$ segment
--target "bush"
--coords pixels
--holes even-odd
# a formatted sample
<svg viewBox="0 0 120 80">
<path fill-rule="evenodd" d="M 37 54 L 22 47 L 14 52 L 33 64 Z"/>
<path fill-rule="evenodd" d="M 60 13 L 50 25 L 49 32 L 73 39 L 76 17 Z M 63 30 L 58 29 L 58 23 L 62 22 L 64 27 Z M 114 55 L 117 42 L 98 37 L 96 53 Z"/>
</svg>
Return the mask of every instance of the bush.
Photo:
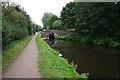
<svg viewBox="0 0 120 80">
<path fill-rule="evenodd" d="M 29 16 L 30 15 L 27 15 L 25 11 L 22 9 L 21 8 L 19 5 L 13 4 L 11 3 L 10 5 L 6 5 L 9 3 L 3 2 L 2 5 L 3 3 L 2 8 L 2 13 L 3 11 L 2 20 L 3 27 L 2 30 L 2 41 L 3 45 L 2 43 L 3 50 L 5 46 L 10 43 L 16 40 L 22 39 L 26 37 L 27 36 L 32 33 L 32 25 L 31 27 L 32 22 Z"/>
</svg>

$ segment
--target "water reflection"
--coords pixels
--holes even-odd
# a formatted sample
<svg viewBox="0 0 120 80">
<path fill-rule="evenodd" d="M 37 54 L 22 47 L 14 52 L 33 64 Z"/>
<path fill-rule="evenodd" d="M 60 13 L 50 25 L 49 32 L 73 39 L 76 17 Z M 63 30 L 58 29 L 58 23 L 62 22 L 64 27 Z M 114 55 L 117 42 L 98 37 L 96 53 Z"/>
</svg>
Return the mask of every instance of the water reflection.
<svg viewBox="0 0 120 80">
<path fill-rule="evenodd" d="M 73 60 L 74 62 L 77 66 L 77 72 L 81 74 L 82 73 L 90 73 L 89 77 L 94 78 L 118 78 L 120 75 L 120 65 L 119 61 L 120 57 L 120 52 L 115 50 L 116 49 L 110 48 L 105 48 L 93 45 L 88 45 L 72 42 L 66 42 L 54 40 L 56 41 L 53 41 L 57 43 L 52 44 L 47 41 L 49 45 L 55 49 L 57 49 L 63 56 L 64 57 L 71 63 Z"/>
</svg>

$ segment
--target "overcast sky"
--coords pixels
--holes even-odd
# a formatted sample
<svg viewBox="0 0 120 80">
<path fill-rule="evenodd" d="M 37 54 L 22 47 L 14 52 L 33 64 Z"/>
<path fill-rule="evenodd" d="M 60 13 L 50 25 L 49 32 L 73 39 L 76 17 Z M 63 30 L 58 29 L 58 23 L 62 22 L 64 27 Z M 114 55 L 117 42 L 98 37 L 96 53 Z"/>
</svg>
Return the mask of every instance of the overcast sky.
<svg viewBox="0 0 120 80">
<path fill-rule="evenodd" d="M 35 23 L 41 25 L 42 26 L 41 20 L 44 13 L 45 12 L 50 12 L 58 16 L 60 16 L 60 13 L 63 7 L 64 6 L 69 2 L 73 1 L 74 0 L 10 0 L 22 6 L 25 10 L 26 12 L 27 10 L 27 12 Z"/>
</svg>

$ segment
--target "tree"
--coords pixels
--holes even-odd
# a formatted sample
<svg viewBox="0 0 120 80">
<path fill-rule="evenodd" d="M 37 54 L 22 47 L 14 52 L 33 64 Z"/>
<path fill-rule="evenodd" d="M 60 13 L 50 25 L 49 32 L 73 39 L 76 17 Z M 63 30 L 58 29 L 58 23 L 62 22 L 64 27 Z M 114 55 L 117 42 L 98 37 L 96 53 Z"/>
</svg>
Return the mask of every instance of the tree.
<svg viewBox="0 0 120 80">
<path fill-rule="evenodd" d="M 71 2 L 67 4 L 66 4 L 65 8 L 64 6 L 61 12 L 61 16 L 59 17 L 61 17 L 62 25 L 63 26 L 66 28 L 74 28 L 75 26 L 76 18 L 75 7 L 76 3 Z"/>
<path fill-rule="evenodd" d="M 51 17 L 49 21 L 50 23 L 50 29 L 54 29 L 54 27 L 52 26 L 55 21 L 59 19 L 58 17 L 54 15 L 54 16 Z"/>
<path fill-rule="evenodd" d="M 46 29 L 52 29 L 52 25 L 54 21 L 58 19 L 59 18 L 55 15 L 51 13 L 48 12 L 44 13 L 44 14 L 42 18 L 43 28 Z"/>
<path fill-rule="evenodd" d="M 2 2 L 2 13 L 3 11 L 2 20 L 2 26 L 3 24 L 2 31 L 2 41 L 3 45 L 2 43 L 3 48 L 3 50 L 5 46 L 10 43 L 16 40 L 17 40 L 27 37 L 27 36 L 32 34 L 33 31 L 32 30 L 31 22 L 32 23 L 30 16 L 26 13 L 22 7 L 14 3 L 10 2 Z"/>
<path fill-rule="evenodd" d="M 63 25 L 65 29 L 70 28 L 70 29 L 74 28 L 77 32 L 82 33 L 80 32 L 84 33 L 88 33 L 95 36 L 95 35 L 98 36 L 104 37 L 106 36 L 113 37 L 111 36 L 118 37 L 120 33 L 120 19 L 117 18 L 120 17 L 120 2 L 117 3 L 117 4 L 110 2 L 112 3 L 105 3 L 95 2 L 97 3 L 89 2 L 90 3 L 86 2 L 82 3 L 75 2 L 71 2 L 67 4 L 66 5 L 62 10 L 61 13 L 61 18 Z"/>
<path fill-rule="evenodd" d="M 60 19 L 55 21 L 54 22 L 52 26 L 53 26 L 53 29 L 60 30 L 58 29 L 62 29 L 62 22 Z"/>
<path fill-rule="evenodd" d="M 33 32 L 37 32 L 41 30 L 42 30 L 41 26 L 38 25 L 34 23 L 32 23 L 33 31 Z"/>
</svg>

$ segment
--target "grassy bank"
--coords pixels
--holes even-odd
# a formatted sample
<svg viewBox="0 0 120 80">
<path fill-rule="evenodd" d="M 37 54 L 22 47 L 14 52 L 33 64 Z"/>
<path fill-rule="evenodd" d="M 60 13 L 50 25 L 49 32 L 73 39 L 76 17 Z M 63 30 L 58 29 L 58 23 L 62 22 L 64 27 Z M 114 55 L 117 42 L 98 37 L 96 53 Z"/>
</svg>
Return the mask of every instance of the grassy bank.
<svg viewBox="0 0 120 80">
<path fill-rule="evenodd" d="M 39 69 L 42 75 L 43 76 L 49 78 L 80 78 L 78 79 L 87 77 L 85 75 L 85 74 L 80 75 L 75 71 L 74 67 L 71 66 L 67 61 L 67 60 L 63 58 L 58 56 L 58 51 L 55 50 L 50 47 L 44 40 L 40 39 L 39 34 L 36 39 L 37 45 L 38 45 L 39 53 Z"/>
<path fill-rule="evenodd" d="M 119 50 L 120 46 L 120 40 L 118 40 L 114 38 L 106 37 L 107 38 L 96 37 L 92 37 L 88 35 L 79 35 L 74 34 L 70 35 L 62 36 L 55 37 L 60 40 L 71 41 L 75 41 L 88 44 L 95 44 L 100 46 L 104 46 L 118 48 Z"/>
<path fill-rule="evenodd" d="M 30 40 L 32 36 L 28 36 L 30 37 L 27 37 L 23 39 L 15 41 L 12 43 L 9 44 L 5 47 L 5 51 L 4 49 L 2 55 L 2 59 L 3 65 L 2 63 L 3 72 L 5 72 L 5 71 L 11 63 L 11 61 L 12 63 L 24 48 Z"/>
</svg>

